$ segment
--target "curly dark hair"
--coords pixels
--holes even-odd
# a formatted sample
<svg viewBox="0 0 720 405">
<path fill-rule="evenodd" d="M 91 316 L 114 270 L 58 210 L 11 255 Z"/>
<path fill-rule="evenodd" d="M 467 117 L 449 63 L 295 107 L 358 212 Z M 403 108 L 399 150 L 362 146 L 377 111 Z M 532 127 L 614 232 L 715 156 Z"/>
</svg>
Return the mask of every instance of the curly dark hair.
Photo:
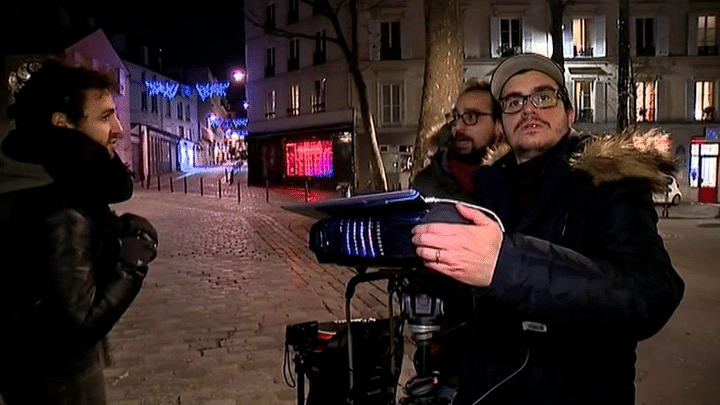
<svg viewBox="0 0 720 405">
<path fill-rule="evenodd" d="M 116 82 L 108 75 L 82 67 L 73 67 L 56 59 L 46 59 L 39 70 L 31 74 L 20 90 L 14 95 L 15 101 L 8 109 L 8 116 L 15 121 L 15 126 L 19 128 L 45 127 L 51 125 L 52 115 L 57 112 L 65 113 L 72 123 L 78 123 L 83 117 L 87 90 L 107 90 L 113 92 L 116 88 Z"/>
</svg>

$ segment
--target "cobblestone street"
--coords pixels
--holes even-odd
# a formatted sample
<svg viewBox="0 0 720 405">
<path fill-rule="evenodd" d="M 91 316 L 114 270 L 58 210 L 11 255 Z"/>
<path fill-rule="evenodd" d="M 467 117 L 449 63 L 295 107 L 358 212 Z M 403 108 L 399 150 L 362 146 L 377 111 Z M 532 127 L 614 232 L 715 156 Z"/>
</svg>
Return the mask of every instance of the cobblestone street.
<svg viewBox="0 0 720 405">
<path fill-rule="evenodd" d="M 162 186 L 138 187 L 132 200 L 111 207 L 118 213 L 131 212 L 147 217 L 158 230 L 160 238 L 158 257 L 152 264 L 141 293 L 109 335 L 112 363 L 105 369 L 109 405 L 151 405 L 170 404 L 213 405 L 297 405 L 297 389 L 287 386 L 283 374 L 285 325 L 309 321 L 325 322 L 345 319 L 345 285 L 355 273 L 347 267 L 319 264 L 308 248 L 308 230 L 315 220 L 282 210 L 281 205 L 336 197 L 335 193 L 300 188 L 272 189 L 247 187 L 243 179 L 231 186 L 220 171 L 208 176 L 209 187 L 199 196 L 199 178 L 188 178 L 189 194 L 184 194 L 184 178 L 167 178 Z M 636 383 L 638 405 L 675 404 L 720 405 L 716 376 L 720 362 L 720 324 L 714 315 L 719 309 L 720 274 L 717 269 L 720 220 L 719 205 L 687 203 L 670 209 L 670 217 L 661 219 L 658 227 L 675 266 L 687 284 L 684 301 L 661 332 L 639 344 Z M 387 318 L 386 282 L 360 284 L 352 301 L 353 318 Z M 409 357 L 415 349 L 406 336 L 400 385 L 412 374 Z M 170 192 L 170 180 L 175 182 L 174 192 Z"/>
<path fill-rule="evenodd" d="M 118 213 L 131 212 L 147 217 L 158 229 L 160 237 L 158 257 L 152 264 L 143 289 L 134 303 L 109 335 L 113 363 L 106 371 L 109 401 L 112 405 L 151 404 L 296 404 L 296 390 L 285 385 L 282 372 L 285 329 L 286 324 L 315 320 L 322 322 L 345 318 L 343 293 L 345 284 L 353 274 L 349 268 L 318 264 L 307 246 L 307 233 L 312 220 L 281 210 L 279 205 L 298 202 L 298 198 L 272 191 L 268 204 L 264 189 L 243 187 L 242 204 L 238 204 L 237 199 L 138 189 L 131 201 L 113 206 Z M 362 284 L 353 299 L 353 317 L 387 317 L 385 282 L 376 285 Z"/>
</svg>

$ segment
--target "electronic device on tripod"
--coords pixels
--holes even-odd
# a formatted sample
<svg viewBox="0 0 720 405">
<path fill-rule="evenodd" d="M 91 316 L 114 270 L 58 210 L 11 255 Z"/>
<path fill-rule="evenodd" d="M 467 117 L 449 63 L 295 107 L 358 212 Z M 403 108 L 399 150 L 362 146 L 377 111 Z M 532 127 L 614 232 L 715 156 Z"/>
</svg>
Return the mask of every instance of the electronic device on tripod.
<svg viewBox="0 0 720 405">
<path fill-rule="evenodd" d="M 499 223 L 499 219 L 493 212 L 480 207 L 451 200 L 424 197 L 415 189 L 400 191 L 362 195 L 347 198 L 284 206 L 286 210 L 314 218 L 319 220 L 311 227 L 309 245 L 320 263 L 332 263 L 355 268 L 358 274 L 349 281 L 345 292 L 346 302 L 348 393 L 347 403 L 356 405 L 363 402 L 363 394 L 356 390 L 357 385 L 362 386 L 367 382 L 357 380 L 355 364 L 359 351 L 353 349 L 355 329 L 350 312 L 350 301 L 358 283 L 383 279 L 388 280 L 389 305 L 388 329 L 393 337 L 388 340 L 391 375 L 395 378 L 388 378 L 386 383 L 396 384 L 400 366 L 395 364 L 398 342 L 395 336 L 397 319 L 393 313 L 393 295 L 397 294 L 402 314 L 400 319 L 406 323 L 416 345 L 416 377 L 405 386 L 407 395 L 401 403 L 411 405 L 450 404 L 454 392 L 444 392 L 437 375 L 426 364 L 427 351 L 434 334 L 439 331 L 444 311 L 443 300 L 426 287 L 422 261 L 415 253 L 411 231 L 418 224 L 436 222 L 470 223 L 455 210 L 455 203 L 465 204 L 484 212 Z M 301 352 L 295 361 L 299 377 L 308 365 L 307 356 Z M 290 325 L 286 343 L 291 343 L 299 325 Z M 334 405 L 338 403 L 326 402 L 311 403 L 312 386 L 307 405 Z M 298 383 L 298 403 L 302 405 L 300 388 Z M 368 267 L 377 268 L 375 272 L 367 272 Z"/>
</svg>

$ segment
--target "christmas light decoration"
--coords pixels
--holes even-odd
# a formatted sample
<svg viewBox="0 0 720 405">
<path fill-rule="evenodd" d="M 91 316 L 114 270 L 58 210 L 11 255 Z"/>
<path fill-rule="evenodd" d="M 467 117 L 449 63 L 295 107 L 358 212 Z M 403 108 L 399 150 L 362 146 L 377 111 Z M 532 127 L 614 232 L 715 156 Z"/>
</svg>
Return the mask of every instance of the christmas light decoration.
<svg viewBox="0 0 720 405">
<path fill-rule="evenodd" d="M 216 83 L 212 83 L 198 84 L 195 86 L 202 101 L 205 101 L 209 97 L 215 96 L 219 96 L 224 97 L 229 86 L 230 82 L 220 82 Z"/>
<path fill-rule="evenodd" d="M 193 93 L 193 88 L 190 86 L 184 85 L 180 88 L 180 84 L 167 81 L 163 82 L 155 80 L 146 79 L 144 84 L 150 96 L 154 96 L 160 94 L 169 99 L 173 99 L 177 94 L 179 89 L 184 97 L 190 97 Z M 213 82 L 209 83 L 199 83 L 195 85 L 195 87 L 202 101 L 214 96 L 225 97 L 227 89 L 231 83 L 228 82 Z"/>
<path fill-rule="evenodd" d="M 179 84 L 175 83 L 154 81 L 155 80 L 145 80 L 145 85 L 148 92 L 150 96 L 161 94 L 166 98 L 171 99 L 175 97 L 179 88 Z"/>
</svg>

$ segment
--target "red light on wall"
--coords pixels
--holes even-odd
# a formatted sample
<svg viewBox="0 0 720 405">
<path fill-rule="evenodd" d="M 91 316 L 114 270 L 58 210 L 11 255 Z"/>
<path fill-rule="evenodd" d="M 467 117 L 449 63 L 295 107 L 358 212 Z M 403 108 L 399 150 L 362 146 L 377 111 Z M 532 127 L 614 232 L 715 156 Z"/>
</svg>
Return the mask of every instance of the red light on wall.
<svg viewBox="0 0 720 405">
<path fill-rule="evenodd" d="M 332 177 L 333 173 L 333 169 L 332 140 L 306 140 L 304 141 L 297 141 L 287 142 L 285 146 L 286 170 L 286 175 L 293 177 Z"/>
</svg>

